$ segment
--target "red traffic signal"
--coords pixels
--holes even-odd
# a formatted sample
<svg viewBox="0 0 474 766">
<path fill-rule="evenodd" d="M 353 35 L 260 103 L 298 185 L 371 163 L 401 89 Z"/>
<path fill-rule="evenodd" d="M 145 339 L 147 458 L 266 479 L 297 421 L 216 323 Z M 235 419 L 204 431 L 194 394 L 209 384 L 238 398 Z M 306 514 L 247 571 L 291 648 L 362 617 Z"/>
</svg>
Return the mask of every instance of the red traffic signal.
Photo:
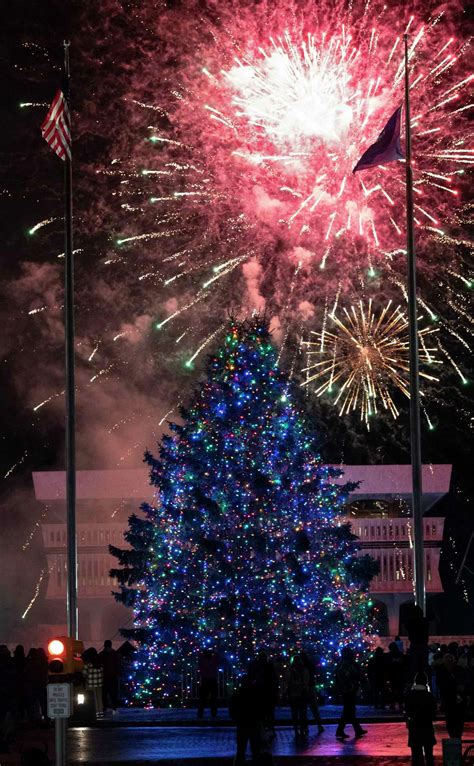
<svg viewBox="0 0 474 766">
<path fill-rule="evenodd" d="M 81 656 L 84 650 L 83 642 L 77 640 L 70 637 L 59 637 L 51 640 L 48 644 L 49 666 L 49 673 L 53 675 L 67 675 L 82 672 L 83 666 L 83 662 Z"/>
<path fill-rule="evenodd" d="M 48 654 L 51 655 L 56 656 L 60 655 L 64 653 L 65 647 L 64 642 L 59 639 L 54 639 L 48 643 Z"/>
</svg>

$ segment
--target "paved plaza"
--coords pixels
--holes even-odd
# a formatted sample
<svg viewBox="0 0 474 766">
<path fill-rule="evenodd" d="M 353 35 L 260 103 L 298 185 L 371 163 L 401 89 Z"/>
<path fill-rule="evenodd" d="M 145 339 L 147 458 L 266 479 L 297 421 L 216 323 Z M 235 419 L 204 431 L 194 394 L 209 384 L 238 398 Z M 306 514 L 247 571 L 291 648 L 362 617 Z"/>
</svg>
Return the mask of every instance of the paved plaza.
<svg viewBox="0 0 474 766">
<path fill-rule="evenodd" d="M 147 709 L 129 707 L 121 708 L 119 714 L 113 717 L 108 715 L 104 720 L 96 722 L 96 726 L 121 726 L 125 725 L 134 726 L 230 726 L 229 712 L 227 707 L 218 708 L 218 715 L 215 721 L 211 719 L 209 710 L 207 709 L 202 719 L 197 719 L 197 707 L 183 708 L 172 707 Z M 398 711 L 392 711 L 387 707 L 383 710 L 375 710 L 373 706 L 365 705 L 357 705 L 358 717 L 364 722 L 399 722 L 403 720 L 403 715 Z M 324 705 L 319 708 L 324 723 L 334 723 L 338 721 L 341 711 L 341 705 Z M 288 706 L 277 706 L 275 713 L 276 724 L 291 724 L 291 713 Z"/>
<path fill-rule="evenodd" d="M 235 753 L 235 730 L 231 727 L 220 727 L 215 729 L 207 727 L 126 727 L 118 729 L 80 728 L 70 731 L 70 751 L 72 764 L 99 764 L 127 762 L 140 763 L 181 761 L 195 764 L 199 761 L 225 764 Z M 381 763 L 387 763 L 386 759 L 392 759 L 394 763 L 408 763 L 407 730 L 404 723 L 386 723 L 382 724 L 367 724 L 368 735 L 358 740 L 354 740 L 352 730 L 348 730 L 352 737 L 343 743 L 335 739 L 336 725 L 330 724 L 321 736 L 311 733 L 306 744 L 302 746 L 295 745 L 292 727 L 278 727 L 273 749 L 277 763 L 310 764 L 316 762 L 324 764 L 348 762 L 365 764 L 367 760 L 382 759 Z M 436 727 L 437 744 L 435 753 L 441 755 L 441 740 L 448 736 L 443 723 L 438 723 Z M 465 738 L 474 740 L 474 723 L 466 726 Z"/>
<path fill-rule="evenodd" d="M 103 766 L 116 764 L 120 766 L 146 766 L 152 763 L 167 766 L 231 766 L 235 749 L 235 729 L 224 722 L 217 726 L 205 725 L 156 725 L 149 718 L 158 711 L 147 711 L 148 725 L 131 725 L 127 719 L 134 711 L 122 711 L 113 719 L 113 725 L 85 726 L 71 727 L 68 734 L 69 750 L 68 766 Z M 278 726 L 273 751 L 276 766 L 308 766 L 320 764 L 324 766 L 398 766 L 410 764 L 410 752 L 407 746 L 407 729 L 403 722 L 363 723 L 369 734 L 355 741 L 351 727 L 346 729 L 351 738 L 342 743 L 335 739 L 336 723 L 325 724 L 325 732 L 318 737 L 315 726 L 310 726 L 310 736 L 304 745 L 295 744 L 292 727 L 287 725 Z M 54 751 L 54 738 L 52 729 L 19 732 L 11 754 L 0 756 L 0 766 L 19 766 L 21 749 L 30 746 L 45 747 L 52 758 Z M 437 742 L 435 750 L 436 766 L 441 766 L 442 740 L 448 737 L 443 720 L 435 723 Z M 469 722 L 465 726 L 464 741 L 474 741 L 474 722 Z M 465 764 L 474 764 L 474 756 Z"/>
</svg>

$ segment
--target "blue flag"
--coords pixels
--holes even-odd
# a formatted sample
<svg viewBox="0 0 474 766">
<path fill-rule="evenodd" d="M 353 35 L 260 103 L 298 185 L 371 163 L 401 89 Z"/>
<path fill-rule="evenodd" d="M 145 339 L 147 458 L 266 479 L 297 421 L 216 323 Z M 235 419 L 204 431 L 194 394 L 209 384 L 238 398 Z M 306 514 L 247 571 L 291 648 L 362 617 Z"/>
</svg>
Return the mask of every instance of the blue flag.
<svg viewBox="0 0 474 766">
<path fill-rule="evenodd" d="M 388 121 L 376 142 L 369 147 L 363 154 L 354 168 L 353 173 L 400 159 L 404 158 L 401 148 L 400 139 L 401 111 L 401 105 L 393 114 Z"/>
</svg>

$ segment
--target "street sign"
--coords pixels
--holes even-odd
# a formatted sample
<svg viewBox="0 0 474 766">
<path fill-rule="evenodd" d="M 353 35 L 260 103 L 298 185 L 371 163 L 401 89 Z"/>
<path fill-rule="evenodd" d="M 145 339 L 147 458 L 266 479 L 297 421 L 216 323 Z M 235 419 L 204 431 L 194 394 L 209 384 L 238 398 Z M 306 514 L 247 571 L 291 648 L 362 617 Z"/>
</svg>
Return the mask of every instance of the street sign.
<svg viewBox="0 0 474 766">
<path fill-rule="evenodd" d="M 53 718 L 69 718 L 71 715 L 71 685 L 68 683 L 63 683 L 59 684 L 48 684 L 47 689 L 47 707 L 48 717 Z"/>
</svg>

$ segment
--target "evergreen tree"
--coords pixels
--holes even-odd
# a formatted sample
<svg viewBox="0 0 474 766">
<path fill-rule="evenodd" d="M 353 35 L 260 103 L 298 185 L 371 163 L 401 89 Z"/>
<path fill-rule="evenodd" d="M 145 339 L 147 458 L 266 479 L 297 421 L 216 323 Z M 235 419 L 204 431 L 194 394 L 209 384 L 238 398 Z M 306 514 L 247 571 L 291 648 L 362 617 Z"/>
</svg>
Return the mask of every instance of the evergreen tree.
<svg viewBox="0 0 474 766">
<path fill-rule="evenodd" d="M 126 550 L 110 547 L 122 567 L 111 572 L 121 583 L 116 598 L 134 610 L 134 628 L 122 632 L 139 643 L 134 685 L 136 700 L 143 703 L 178 698 L 181 673 L 194 664 L 200 648 L 213 645 L 234 669 L 241 670 L 259 647 L 266 647 L 284 655 L 297 647 L 305 647 L 328 663 L 343 645 L 362 646 L 370 608 L 367 590 L 376 563 L 368 557 L 356 558 L 357 545 L 348 525 L 337 521 L 351 486 L 334 483 L 340 472 L 322 465 L 315 438 L 298 407 L 289 381 L 279 368 L 267 325 L 260 317 L 243 322 L 231 321 L 223 346 L 207 361 L 207 376 L 188 407 L 181 409 L 182 423 L 170 423 L 171 435 L 163 436 L 158 459 L 146 452 L 152 484 L 157 488 L 156 505 L 142 505 L 143 516 L 132 515 L 125 537 L 131 548 Z"/>
</svg>

